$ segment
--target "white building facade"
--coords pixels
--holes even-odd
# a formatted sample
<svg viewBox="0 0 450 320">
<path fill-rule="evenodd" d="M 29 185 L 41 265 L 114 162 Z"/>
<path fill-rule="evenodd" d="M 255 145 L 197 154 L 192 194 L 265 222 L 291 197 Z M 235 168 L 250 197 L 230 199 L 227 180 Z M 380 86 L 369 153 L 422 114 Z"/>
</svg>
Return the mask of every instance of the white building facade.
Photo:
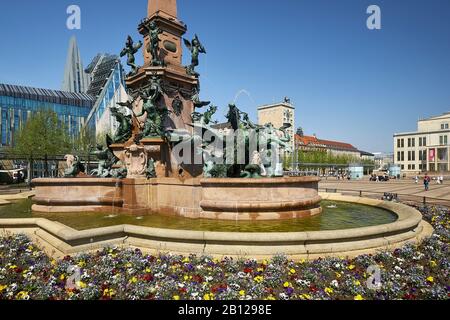
<svg viewBox="0 0 450 320">
<path fill-rule="evenodd" d="M 394 162 L 401 167 L 402 171 L 411 173 L 428 172 L 448 172 L 450 167 L 449 157 L 450 141 L 450 112 L 442 115 L 418 121 L 418 130 L 415 132 L 399 133 L 394 135 Z"/>
</svg>

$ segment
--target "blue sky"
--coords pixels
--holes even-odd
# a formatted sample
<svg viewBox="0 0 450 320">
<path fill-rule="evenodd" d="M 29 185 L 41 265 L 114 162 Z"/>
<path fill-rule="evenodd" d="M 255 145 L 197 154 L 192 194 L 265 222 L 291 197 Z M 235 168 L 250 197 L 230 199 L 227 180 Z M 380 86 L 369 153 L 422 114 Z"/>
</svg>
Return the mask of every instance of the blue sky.
<svg viewBox="0 0 450 320">
<path fill-rule="evenodd" d="M 201 57 L 199 71 L 202 76 L 202 98 L 219 105 L 219 120 L 223 120 L 226 105 L 233 100 L 241 89 L 250 94 L 240 94 L 237 100 L 238 106 L 256 116 L 257 105 L 279 101 L 288 95 L 297 106 L 296 125 L 303 127 L 306 134 L 317 134 L 320 138 L 347 141 L 366 151 L 392 151 L 393 132 L 414 131 L 417 119 L 450 111 L 450 1 L 446 0 L 256 0 L 178 0 L 179 17 L 188 25 L 188 39 L 196 32 L 209 52 Z M 137 24 L 146 14 L 147 0 L 118 1 L 102 0 L 20 0 L 1 2 L 0 34 L 2 49 L 0 63 L 0 82 L 57 89 L 61 86 L 69 39 L 74 34 L 77 38 L 85 67 L 98 52 L 119 53 L 129 33 L 138 40 Z M 381 7 L 382 14 L 382 30 L 371 31 L 366 28 L 366 8 L 373 3 Z M 66 29 L 66 8 L 71 4 L 80 5 L 82 12 L 82 29 L 73 31 Z M 188 63 L 189 54 L 185 54 L 184 59 Z"/>
</svg>

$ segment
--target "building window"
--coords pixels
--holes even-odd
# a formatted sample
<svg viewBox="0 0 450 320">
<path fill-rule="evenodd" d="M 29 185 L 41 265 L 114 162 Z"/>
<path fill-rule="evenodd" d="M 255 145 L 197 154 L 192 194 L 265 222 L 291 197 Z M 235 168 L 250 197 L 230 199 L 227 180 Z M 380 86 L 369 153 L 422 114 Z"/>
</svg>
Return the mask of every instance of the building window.
<svg viewBox="0 0 450 320">
<path fill-rule="evenodd" d="M 403 165 L 401 165 L 401 170 L 404 170 L 405 168 L 405 166 Z"/>
<path fill-rule="evenodd" d="M 416 170 L 416 168 L 414 164 L 411 166 L 412 170 Z"/>
<path fill-rule="evenodd" d="M 423 145 L 424 147 L 428 145 L 427 144 L 426 137 L 423 137 Z"/>
<path fill-rule="evenodd" d="M 399 152 L 397 152 L 397 161 L 400 162 L 401 160 L 401 153 Z"/>
<path fill-rule="evenodd" d="M 401 139 L 397 139 L 397 148 L 401 148 Z"/>
<path fill-rule="evenodd" d="M 408 138 L 408 147 L 411 147 L 411 138 Z"/>
<path fill-rule="evenodd" d="M 403 151 L 402 150 L 401 155 L 401 161 L 404 161 L 405 156 L 404 158 L 405 153 Z"/>
</svg>

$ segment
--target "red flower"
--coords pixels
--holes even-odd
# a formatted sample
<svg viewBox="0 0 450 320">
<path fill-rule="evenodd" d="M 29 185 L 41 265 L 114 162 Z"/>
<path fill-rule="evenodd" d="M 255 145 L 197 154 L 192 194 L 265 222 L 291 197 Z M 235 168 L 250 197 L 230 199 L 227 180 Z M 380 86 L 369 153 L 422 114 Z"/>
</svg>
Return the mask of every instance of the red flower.
<svg viewBox="0 0 450 320">
<path fill-rule="evenodd" d="M 248 268 L 248 267 L 244 269 L 244 272 L 248 274 L 253 272 L 253 269 L 252 268 Z"/>
<path fill-rule="evenodd" d="M 143 276 L 143 280 L 147 282 L 150 282 L 154 280 L 154 277 L 150 274 L 146 274 Z"/>
<path fill-rule="evenodd" d="M 309 291 L 314 293 L 320 290 L 318 288 L 314 286 L 310 286 L 309 290 L 311 290 Z"/>
<path fill-rule="evenodd" d="M 202 277 L 198 275 L 194 275 L 192 280 L 195 282 L 199 283 L 203 283 L 203 281 L 204 281 Z"/>
</svg>

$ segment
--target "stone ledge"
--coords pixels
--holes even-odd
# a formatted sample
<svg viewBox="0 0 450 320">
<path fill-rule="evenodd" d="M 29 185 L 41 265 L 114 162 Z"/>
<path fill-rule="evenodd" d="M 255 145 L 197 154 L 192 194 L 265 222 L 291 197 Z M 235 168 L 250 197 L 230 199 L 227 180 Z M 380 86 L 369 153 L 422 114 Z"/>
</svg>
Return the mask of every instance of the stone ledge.
<svg viewBox="0 0 450 320">
<path fill-rule="evenodd" d="M 200 254 L 210 254 L 216 256 L 247 256 L 259 258 L 268 257 L 281 253 L 294 257 L 306 258 L 322 256 L 341 256 L 356 252 L 372 252 L 376 250 L 385 250 L 399 246 L 407 242 L 417 242 L 431 235 L 433 230 L 429 224 L 421 220 L 422 216 L 418 211 L 405 205 L 377 201 L 377 206 L 391 210 L 399 216 L 399 220 L 390 224 L 371 227 L 344 230 L 288 233 L 243 233 L 209 232 L 162 229 L 125 225 L 80 231 L 75 230 L 60 223 L 41 218 L 33 219 L 0 219 L 0 230 L 16 233 L 27 233 L 39 238 L 44 244 L 44 248 L 53 248 L 55 252 L 65 254 L 74 254 L 99 249 L 105 246 L 116 245 L 130 246 L 152 251 L 168 251 L 185 254 L 195 253 Z M 370 199 L 334 196 L 323 198 L 358 203 L 375 203 Z"/>
</svg>

